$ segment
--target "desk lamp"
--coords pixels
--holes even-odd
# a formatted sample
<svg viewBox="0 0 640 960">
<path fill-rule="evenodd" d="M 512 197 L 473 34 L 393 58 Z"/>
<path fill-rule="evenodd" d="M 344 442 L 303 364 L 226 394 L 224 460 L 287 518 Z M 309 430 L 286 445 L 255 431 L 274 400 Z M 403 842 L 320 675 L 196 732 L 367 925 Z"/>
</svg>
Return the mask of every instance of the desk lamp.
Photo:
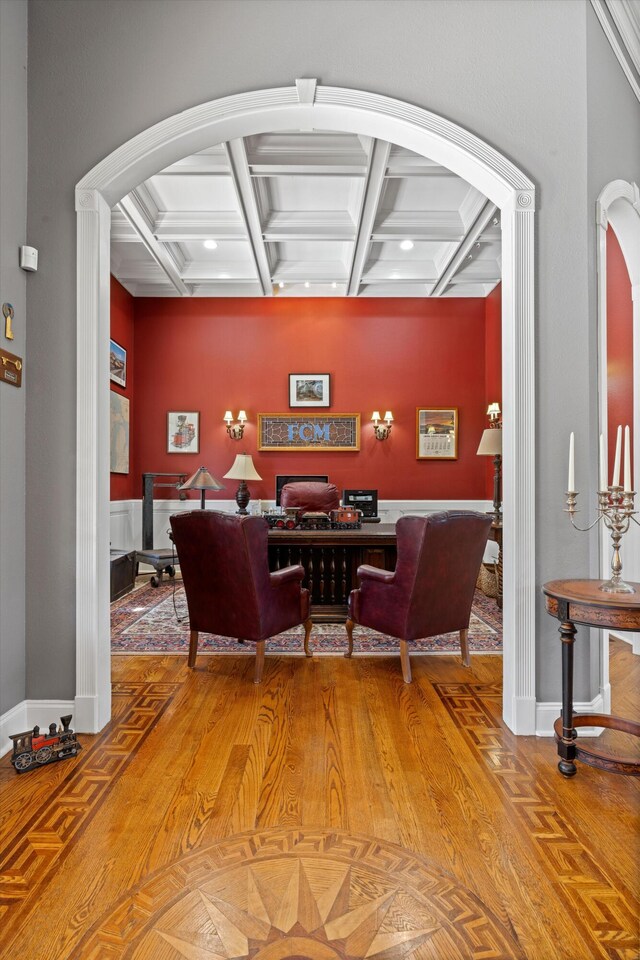
<svg viewBox="0 0 640 960">
<path fill-rule="evenodd" d="M 224 476 L 224 478 L 241 480 L 235 498 L 239 509 L 235 513 L 246 516 L 248 512 L 246 508 L 250 499 L 250 495 L 247 486 L 246 480 L 261 480 L 262 478 L 257 472 L 253 463 L 251 455 L 245 454 L 237 454 L 231 468 Z"/>
<path fill-rule="evenodd" d="M 201 509 L 205 509 L 205 496 L 206 490 L 212 490 L 217 491 L 225 488 L 223 485 L 209 473 L 206 467 L 202 466 L 177 489 L 182 490 L 201 490 Z"/>
</svg>

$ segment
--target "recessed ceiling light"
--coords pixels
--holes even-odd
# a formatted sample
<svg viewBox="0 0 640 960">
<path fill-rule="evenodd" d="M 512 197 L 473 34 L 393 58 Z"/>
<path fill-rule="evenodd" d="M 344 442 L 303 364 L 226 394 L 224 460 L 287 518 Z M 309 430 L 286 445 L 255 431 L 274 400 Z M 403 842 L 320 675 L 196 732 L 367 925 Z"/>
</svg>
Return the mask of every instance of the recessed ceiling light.
<svg viewBox="0 0 640 960">
<path fill-rule="evenodd" d="M 283 289 L 285 285 L 283 281 L 281 281 L 278 283 L 278 287 L 281 289 Z"/>
<path fill-rule="evenodd" d="M 307 280 L 304 284 L 305 288 L 309 288 L 310 286 L 310 284 Z"/>
<path fill-rule="evenodd" d="M 337 287 L 337 282 L 331 282 L 333 283 L 331 285 L 333 289 L 336 289 Z"/>
<path fill-rule="evenodd" d="M 206 249 L 215 250 L 217 247 L 217 242 L 212 239 L 208 239 L 203 242 L 203 244 Z"/>
<path fill-rule="evenodd" d="M 413 249 L 414 245 L 413 241 L 409 239 L 404 239 L 400 244 L 400 248 L 404 251 L 408 251 Z"/>
</svg>

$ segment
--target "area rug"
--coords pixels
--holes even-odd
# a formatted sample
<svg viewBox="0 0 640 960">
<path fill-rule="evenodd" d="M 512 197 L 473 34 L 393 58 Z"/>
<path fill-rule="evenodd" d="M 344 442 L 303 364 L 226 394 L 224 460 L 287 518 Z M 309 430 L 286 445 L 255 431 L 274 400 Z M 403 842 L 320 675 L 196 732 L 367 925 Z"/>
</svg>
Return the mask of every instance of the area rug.
<svg viewBox="0 0 640 960">
<path fill-rule="evenodd" d="M 157 589 L 146 584 L 111 605 L 111 648 L 113 654 L 187 654 L 189 641 L 188 613 L 184 591 L 179 580 L 174 587 L 173 582 L 161 583 Z M 469 631 L 470 653 L 502 653 L 502 617 L 495 601 L 476 590 Z M 316 655 L 343 655 L 347 648 L 346 630 L 343 624 L 315 624 L 311 636 L 311 645 Z M 398 653 L 398 640 L 357 625 L 354 631 L 354 653 L 364 653 L 368 655 Z M 255 655 L 254 644 L 242 645 L 232 638 L 201 633 L 199 640 L 198 654 L 214 654 Z M 303 655 L 303 627 L 296 627 L 269 640 L 266 647 L 269 653 Z M 451 633 L 412 642 L 411 653 L 450 653 L 459 651 L 459 634 Z"/>
</svg>

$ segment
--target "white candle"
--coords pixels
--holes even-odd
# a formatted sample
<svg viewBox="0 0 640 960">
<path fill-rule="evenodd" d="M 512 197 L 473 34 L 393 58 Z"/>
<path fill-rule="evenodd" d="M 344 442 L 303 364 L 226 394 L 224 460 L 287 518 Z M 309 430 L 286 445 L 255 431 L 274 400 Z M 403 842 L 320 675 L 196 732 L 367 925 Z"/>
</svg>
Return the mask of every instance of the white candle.
<svg viewBox="0 0 640 960">
<path fill-rule="evenodd" d="M 628 493 L 632 492 L 631 473 L 631 455 L 630 432 L 628 424 L 625 428 L 624 464 L 624 492 Z"/>
<path fill-rule="evenodd" d="M 575 475 L 574 452 L 574 432 L 570 433 L 569 454 L 568 481 L 568 492 L 575 492 Z"/>
<path fill-rule="evenodd" d="M 612 483 L 613 487 L 619 486 L 620 476 L 621 442 L 622 444 L 622 428 L 620 424 L 617 429 L 617 434 L 614 465 Z"/>
<path fill-rule="evenodd" d="M 599 490 L 604 492 L 607 488 L 607 475 L 608 473 L 606 451 L 604 439 L 604 435 L 600 433 L 600 442 L 599 465 L 600 469 Z"/>
</svg>

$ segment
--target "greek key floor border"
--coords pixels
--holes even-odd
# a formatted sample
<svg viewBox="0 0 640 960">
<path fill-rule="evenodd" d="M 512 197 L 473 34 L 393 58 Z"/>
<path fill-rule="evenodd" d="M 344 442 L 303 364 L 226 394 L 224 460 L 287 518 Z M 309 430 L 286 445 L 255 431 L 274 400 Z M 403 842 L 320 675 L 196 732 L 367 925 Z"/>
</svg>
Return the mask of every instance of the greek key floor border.
<svg viewBox="0 0 640 960">
<path fill-rule="evenodd" d="M 0 852 L 0 921 L 3 927 L 3 939 L 7 944 L 19 924 L 22 913 L 33 894 L 37 895 L 42 883 L 59 865 L 70 849 L 72 840 L 81 834 L 100 808 L 115 777 L 120 775 L 131 762 L 168 706 L 180 685 L 175 683 L 129 683 L 114 683 L 112 690 L 113 697 L 127 697 L 132 702 L 80 754 L 67 775 L 56 788 L 55 794 L 39 804 L 28 821 L 19 831 L 8 838 L 7 844 Z M 119 732 L 117 742 L 112 739 L 115 727 Z"/>
<path fill-rule="evenodd" d="M 627 960 L 637 956 L 639 903 L 630 891 L 624 895 L 610 880 L 593 855 L 585 846 L 576 831 L 557 809 L 557 805 L 537 776 L 531 764 L 521 757 L 515 748 L 517 738 L 503 725 L 497 723 L 485 701 L 501 696 L 499 686 L 462 683 L 433 683 L 434 688 L 456 727 L 462 732 L 471 748 L 493 779 L 502 795 L 511 804 L 515 818 L 519 818 L 538 851 L 539 859 L 570 911 L 571 921 L 598 950 L 598 955 L 609 960 Z M 550 776 L 556 773 L 554 763 L 550 769 Z"/>
</svg>

